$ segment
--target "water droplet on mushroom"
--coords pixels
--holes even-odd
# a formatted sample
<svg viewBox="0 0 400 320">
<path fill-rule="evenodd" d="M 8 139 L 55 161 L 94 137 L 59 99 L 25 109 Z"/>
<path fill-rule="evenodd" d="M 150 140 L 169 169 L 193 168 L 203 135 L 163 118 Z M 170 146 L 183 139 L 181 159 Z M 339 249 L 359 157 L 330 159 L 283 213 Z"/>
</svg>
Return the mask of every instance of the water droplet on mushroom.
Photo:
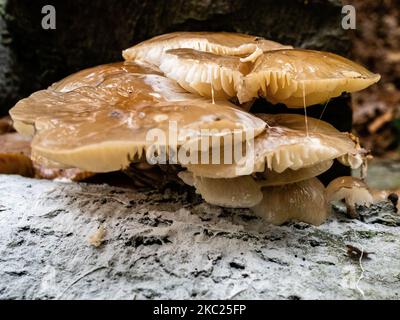
<svg viewBox="0 0 400 320">
<path fill-rule="evenodd" d="M 157 122 L 162 122 L 168 120 L 168 116 L 164 114 L 159 114 L 157 115 L 156 115 L 152 118 Z"/>
<path fill-rule="evenodd" d="M 138 118 L 143 119 L 145 118 L 146 114 L 145 112 L 139 112 L 138 114 Z"/>
<path fill-rule="evenodd" d="M 347 70 L 343 70 L 342 72 L 341 70 L 341 74 L 346 77 L 351 78 L 356 78 L 361 77 L 361 74 L 359 72 Z"/>
</svg>

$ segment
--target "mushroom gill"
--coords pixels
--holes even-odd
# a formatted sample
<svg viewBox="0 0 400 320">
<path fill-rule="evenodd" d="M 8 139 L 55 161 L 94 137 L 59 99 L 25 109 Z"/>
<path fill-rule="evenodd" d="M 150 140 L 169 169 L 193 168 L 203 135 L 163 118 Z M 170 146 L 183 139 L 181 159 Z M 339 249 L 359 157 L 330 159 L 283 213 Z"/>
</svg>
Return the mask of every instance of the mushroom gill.
<svg viewBox="0 0 400 320">
<path fill-rule="evenodd" d="M 304 168 L 309 168 L 327 161 L 332 160 L 347 154 L 356 154 L 360 151 L 350 135 L 339 131 L 329 124 L 323 121 L 312 118 L 308 118 L 308 124 L 306 125 L 303 116 L 291 114 L 280 114 L 274 115 L 256 114 L 267 123 L 266 131 L 255 137 L 252 145 L 247 145 L 253 141 L 248 141 L 242 147 L 243 155 L 238 157 L 231 163 L 224 163 L 221 159 L 220 164 L 211 163 L 207 164 L 191 164 L 185 165 L 188 170 L 199 176 L 207 177 L 230 178 L 242 175 L 249 175 L 256 172 L 272 171 L 281 174 L 290 169 L 294 171 Z M 226 148 L 220 152 L 222 160 L 227 152 Z M 305 171 L 299 174 L 300 178 Z M 234 144 L 234 148 L 239 147 Z"/>
<path fill-rule="evenodd" d="M 326 52 L 295 49 L 293 50 L 281 50 L 266 52 L 256 60 L 250 74 L 245 77 L 243 87 L 238 95 L 239 101 L 246 102 L 260 95 L 273 103 L 282 103 L 291 108 L 297 108 L 325 102 L 331 98 L 339 96 L 344 92 L 354 92 L 359 91 L 379 81 L 380 75 L 372 73 L 360 65 L 341 56 Z"/>
<path fill-rule="evenodd" d="M 350 176 L 342 176 L 344 177 L 339 177 L 330 182 L 326 189 L 328 202 L 340 201 L 344 201 L 347 209 L 347 214 L 352 218 L 358 218 L 357 206 L 362 206 L 369 207 L 374 204 L 384 201 L 391 201 L 396 208 L 399 209 L 398 196 L 398 192 L 391 190 L 380 190 L 371 188 L 362 180 L 358 178 Z"/>
<path fill-rule="evenodd" d="M 161 60 L 160 69 L 169 77 L 175 80 L 182 86 L 188 90 L 209 97 L 215 95 L 227 98 L 237 96 L 240 103 L 248 102 L 259 96 L 264 97 L 273 104 L 282 103 L 291 108 L 299 108 L 325 102 L 346 92 L 354 92 L 359 91 L 377 82 L 381 76 L 372 73 L 363 67 L 343 57 L 330 53 L 310 50 L 290 49 L 267 51 L 262 54 L 253 62 L 249 61 L 243 62 L 239 57 L 227 56 L 187 49 L 167 50 Z"/>
<path fill-rule="evenodd" d="M 293 47 L 283 45 L 276 42 L 267 40 L 261 37 L 237 33 L 217 32 L 176 32 L 158 36 L 142 42 L 134 46 L 123 51 L 123 56 L 125 60 L 146 62 L 154 65 L 159 66 L 162 58 L 165 52 L 170 49 L 177 49 L 184 48 L 191 49 L 223 55 L 237 56 L 242 57 L 244 61 L 253 61 L 265 51 L 281 49 L 285 48 L 289 49 Z"/>
<path fill-rule="evenodd" d="M 237 108 L 227 101 L 217 101 L 213 104 L 206 100 L 187 92 L 172 80 L 129 62 L 125 62 L 99 67 L 81 72 L 47 89 L 35 93 L 19 102 L 10 112 L 18 130 L 22 133 L 35 133 L 32 145 L 32 152 L 38 162 L 42 159 L 93 172 L 106 172 L 119 170 L 128 166 L 130 162 L 139 159 L 149 150 L 155 149 L 154 154 L 165 151 L 174 143 L 181 147 L 185 146 L 189 149 L 203 141 L 207 141 L 211 147 L 217 136 L 219 140 L 238 133 L 245 138 L 260 134 L 265 129 L 265 123 L 258 118 Z"/>
<path fill-rule="evenodd" d="M 325 189 L 321 182 L 316 178 L 307 180 L 296 183 L 280 186 L 262 188 L 263 198 L 261 202 L 252 208 L 253 212 L 267 221 L 272 224 L 279 225 L 292 220 L 296 220 L 315 225 L 320 225 L 326 220 L 329 214 L 328 207 L 325 195 Z"/>
<path fill-rule="evenodd" d="M 357 218 L 358 216 L 356 209 L 357 206 L 364 206 L 369 207 L 374 201 L 374 197 L 372 192 L 366 183 L 360 179 L 354 177 L 348 176 L 339 177 L 330 182 L 326 189 L 328 202 L 330 203 L 336 201 L 344 201 L 347 210 L 347 214 L 352 218 Z"/>
<path fill-rule="evenodd" d="M 166 51 L 161 61 L 159 68 L 168 77 L 175 80 L 184 88 L 188 91 L 207 97 L 228 99 L 236 96 L 243 81 L 243 76 L 250 72 L 252 65 L 250 62 L 242 62 L 239 57 L 222 55 L 218 55 L 206 52 L 198 51 L 191 49 L 175 49 Z"/>
<path fill-rule="evenodd" d="M 44 165 L 33 162 L 33 165 L 35 174 L 35 178 L 41 179 L 54 180 L 72 181 L 76 182 L 83 181 L 90 178 L 95 176 L 97 174 L 90 172 L 75 168 L 68 168 L 64 169 L 60 168 L 48 167 L 44 166 Z"/>
</svg>

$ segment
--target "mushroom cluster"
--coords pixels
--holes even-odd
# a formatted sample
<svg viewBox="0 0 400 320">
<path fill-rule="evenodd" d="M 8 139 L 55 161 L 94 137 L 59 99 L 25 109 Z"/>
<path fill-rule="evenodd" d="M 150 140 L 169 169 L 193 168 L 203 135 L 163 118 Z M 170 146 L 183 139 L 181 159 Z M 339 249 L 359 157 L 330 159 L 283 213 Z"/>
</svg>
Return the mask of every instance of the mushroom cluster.
<svg viewBox="0 0 400 320">
<path fill-rule="evenodd" d="M 125 61 L 96 67 L 78 72 L 18 102 L 9 112 L 18 133 L 32 137 L 30 156 L 34 162 L 49 168 L 74 168 L 95 173 L 123 170 L 148 171 L 150 167 L 173 166 L 175 176 L 196 189 L 206 202 L 223 207 L 248 208 L 271 223 L 278 224 L 294 219 L 317 225 L 321 224 L 328 215 L 328 202 L 325 188 L 316 177 L 330 168 L 335 159 L 346 165 L 356 168 L 362 164 L 364 151 L 350 133 L 340 132 L 324 121 L 293 114 L 255 114 L 248 112 L 255 98 L 264 98 L 273 104 L 282 103 L 291 108 L 305 108 L 310 105 L 323 103 L 346 92 L 360 91 L 378 81 L 380 76 L 347 59 L 330 53 L 308 50 L 300 50 L 255 36 L 231 33 L 183 32 L 162 35 L 133 46 L 122 53 Z"/>
</svg>

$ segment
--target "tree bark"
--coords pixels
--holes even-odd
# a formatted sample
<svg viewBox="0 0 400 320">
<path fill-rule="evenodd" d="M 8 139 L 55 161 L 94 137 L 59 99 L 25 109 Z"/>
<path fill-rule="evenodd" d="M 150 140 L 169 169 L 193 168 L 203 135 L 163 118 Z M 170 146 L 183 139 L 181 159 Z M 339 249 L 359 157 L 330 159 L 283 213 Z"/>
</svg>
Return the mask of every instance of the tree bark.
<svg viewBox="0 0 400 320">
<path fill-rule="evenodd" d="M 399 217 L 393 215 L 393 207 L 386 203 L 360 212 L 370 223 L 347 219 L 342 213 L 332 214 L 327 223 L 317 228 L 301 223 L 291 223 L 280 227 L 268 225 L 245 209 L 229 210 L 205 204 L 189 191 L 141 192 L 102 185 L 55 182 L 0 175 L 0 299 L 227 299 L 368 299 L 399 299 L 400 289 L 398 234 L 400 230 Z M 100 246 L 94 247 L 88 240 L 101 225 L 105 232 L 104 239 L 99 236 Z M 360 260 L 354 248 L 361 250 L 365 259 Z M 349 253 L 347 245 L 354 247 Z M 382 220 L 377 215 L 386 216 Z"/>
</svg>

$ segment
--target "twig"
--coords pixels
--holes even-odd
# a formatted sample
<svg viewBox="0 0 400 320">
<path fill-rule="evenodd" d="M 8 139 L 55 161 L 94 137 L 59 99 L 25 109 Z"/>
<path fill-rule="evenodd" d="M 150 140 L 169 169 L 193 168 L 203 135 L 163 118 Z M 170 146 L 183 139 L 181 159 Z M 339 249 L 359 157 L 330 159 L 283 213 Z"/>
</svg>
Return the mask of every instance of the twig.
<svg viewBox="0 0 400 320">
<path fill-rule="evenodd" d="M 235 298 L 237 296 L 243 292 L 244 292 L 248 289 L 242 289 L 240 290 L 227 299 L 227 300 L 231 300 Z"/>
<path fill-rule="evenodd" d="M 129 204 L 129 203 L 122 200 L 114 196 L 111 196 L 107 195 L 109 196 L 104 196 L 103 199 L 108 199 L 113 200 L 117 202 L 126 206 L 130 205 Z M 88 196 L 97 197 L 98 199 L 99 195 L 97 194 L 85 192 L 78 192 L 73 194 L 76 194 L 84 196 Z"/>
<path fill-rule="evenodd" d="M 359 292 L 360 292 L 364 299 L 365 295 L 363 291 L 359 286 L 360 281 L 364 278 L 364 271 L 365 271 L 362 265 L 362 262 L 364 251 L 363 247 L 361 245 L 361 253 L 359 259 L 359 265 L 361 270 L 361 274 L 356 284 L 356 287 Z"/>
</svg>

